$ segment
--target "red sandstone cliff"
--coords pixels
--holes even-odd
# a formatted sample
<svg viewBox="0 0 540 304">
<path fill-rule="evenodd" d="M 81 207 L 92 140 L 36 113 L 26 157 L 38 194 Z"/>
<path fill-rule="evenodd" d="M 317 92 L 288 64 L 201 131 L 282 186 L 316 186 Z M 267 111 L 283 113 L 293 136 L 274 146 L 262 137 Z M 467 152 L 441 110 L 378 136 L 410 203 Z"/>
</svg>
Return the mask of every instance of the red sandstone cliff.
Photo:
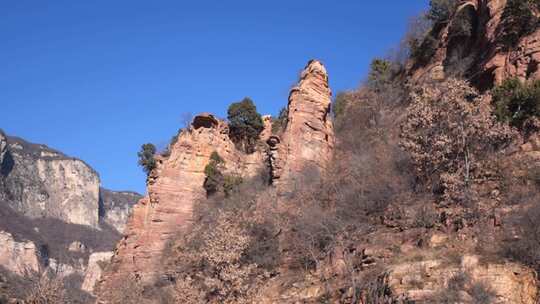
<svg viewBox="0 0 540 304">
<path fill-rule="evenodd" d="M 228 134 L 228 126 L 226 122 L 216 119 L 212 114 L 201 114 L 195 117 L 190 127 L 179 135 L 177 142 L 171 145 L 169 157 L 157 156 L 157 168 L 152 171 L 148 179 L 147 194 L 134 208 L 123 238 L 117 246 L 108 271 L 103 277 L 100 284 L 102 298 L 107 299 L 107 294 L 127 278 L 133 277 L 143 281 L 153 281 L 161 270 L 161 256 L 167 245 L 191 223 L 194 204 L 205 196 L 203 185 L 205 179 L 204 168 L 208 163 L 212 152 L 216 151 L 225 161 L 226 171 L 248 179 L 263 169 L 274 171 L 273 179 L 280 177 L 280 185 L 292 185 L 294 176 L 313 164 L 317 170 L 324 170 L 332 156 L 334 137 L 332 123 L 330 119 L 331 92 L 328 85 L 328 76 L 323 65 L 317 61 L 310 61 L 303 72 L 298 86 L 292 89 L 289 99 L 288 123 L 281 140 L 277 137 L 272 138 L 278 142 L 282 141 L 279 148 L 280 154 L 266 152 L 277 150 L 267 146 L 266 142 L 272 143 L 270 127 L 270 117 L 264 115 L 265 130 L 261 133 L 259 145 L 254 153 L 246 154 L 236 149 Z M 271 161 L 268 155 L 280 164 L 280 168 L 266 168 Z"/>
<path fill-rule="evenodd" d="M 517 77 L 523 80 L 540 78 L 540 28 L 530 34 L 520 38 L 516 46 L 511 48 L 506 48 L 499 42 L 503 29 L 501 18 L 507 4 L 507 0 L 469 0 L 462 2 L 451 20 L 437 34 L 437 49 L 432 59 L 425 65 L 411 67 L 411 73 L 414 80 L 433 78 L 441 78 L 449 74 L 449 65 L 456 62 L 469 72 L 469 76 L 477 86 L 483 89 L 489 88 L 495 83 L 499 83 L 503 80 L 510 77 Z M 458 17 L 466 20 L 471 26 L 471 36 L 454 36 L 451 31 L 453 22 L 457 22 Z"/>
</svg>

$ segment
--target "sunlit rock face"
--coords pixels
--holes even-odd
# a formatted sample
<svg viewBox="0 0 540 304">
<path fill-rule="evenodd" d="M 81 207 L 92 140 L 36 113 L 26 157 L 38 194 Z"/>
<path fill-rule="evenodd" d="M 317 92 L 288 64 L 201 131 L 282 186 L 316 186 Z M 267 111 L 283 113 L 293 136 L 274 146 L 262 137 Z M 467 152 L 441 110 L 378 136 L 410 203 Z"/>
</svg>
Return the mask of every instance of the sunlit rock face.
<svg viewBox="0 0 540 304">
<path fill-rule="evenodd" d="M 169 242 L 180 234 L 191 223 L 194 205 L 206 195 L 203 185 L 205 179 L 204 168 L 209 163 L 210 155 L 215 151 L 224 159 L 226 172 L 247 179 L 257 176 L 261 172 L 269 173 L 272 178 L 269 182 L 284 190 L 294 183 L 296 175 L 313 166 L 320 174 L 326 168 L 332 156 L 334 137 L 332 123 L 330 118 L 331 92 L 328 86 L 328 75 L 323 65 L 317 61 L 310 61 L 306 67 L 297 86 L 291 91 L 289 102 L 288 124 L 280 137 L 271 134 L 271 116 L 262 116 L 264 129 L 260 135 L 260 141 L 254 153 L 247 154 L 237 149 L 229 137 L 228 125 L 211 114 L 205 113 L 195 116 L 190 127 L 179 134 L 178 139 L 170 148 L 170 155 L 166 157 L 157 156 L 157 168 L 150 173 L 147 182 L 147 194 L 134 208 L 122 240 L 118 245 L 112 260 L 112 270 L 104 274 L 100 287 L 105 300 L 107 295 L 122 278 L 135 277 L 143 281 L 155 279 L 161 268 L 161 255 Z"/>
<path fill-rule="evenodd" d="M 69 157 L 44 145 L 33 144 L 16 137 L 4 137 L 7 145 L 3 152 L 0 198 L 11 206 L 15 210 L 27 217 L 34 218 L 50 217 L 59 219 L 67 223 L 86 225 L 98 229 L 99 176 L 94 170 L 81 160 Z"/>
<path fill-rule="evenodd" d="M 332 120 L 330 116 L 331 102 L 331 91 L 328 84 L 328 73 L 321 62 L 314 60 L 309 62 L 301 74 L 300 82 L 290 91 L 288 106 L 288 122 L 284 132 L 281 137 L 271 137 L 267 143 L 270 147 L 273 182 L 284 190 L 293 188 L 295 183 L 302 182 L 296 179 L 307 170 L 312 172 L 308 175 L 313 176 L 323 173 L 329 164 L 332 157 L 335 139 Z"/>
<path fill-rule="evenodd" d="M 9 271 L 15 274 L 23 276 L 29 273 L 37 273 L 41 267 L 39 254 L 35 244 L 31 241 L 15 240 L 11 233 L 0 231 L 0 266 L 4 269 Z"/>
<path fill-rule="evenodd" d="M 264 149 L 258 148 L 254 153 L 246 154 L 235 148 L 235 144 L 229 139 L 227 123 L 217 119 L 211 114 L 204 113 L 194 117 L 191 127 L 179 133 L 178 139 L 170 148 L 170 155 L 166 157 L 157 156 L 157 168 L 150 173 L 147 184 L 147 195 L 136 204 L 124 232 L 124 237 L 118 245 L 112 260 L 114 270 L 105 275 L 102 290 L 112 290 L 112 286 L 124 277 L 136 274 L 141 280 L 152 280 L 161 269 L 161 255 L 168 242 L 179 235 L 191 223 L 194 204 L 207 196 L 203 186 L 205 178 L 204 169 L 208 162 L 213 151 L 217 152 L 224 160 L 227 173 L 247 178 L 255 176 L 261 170 L 265 169 L 265 156 Z"/>
<path fill-rule="evenodd" d="M 99 215 L 102 221 L 113 227 L 115 229 L 121 234 L 124 230 L 133 207 L 142 197 L 142 196 L 135 192 L 123 191 L 116 192 L 103 188 L 100 189 L 99 208 Z"/>
</svg>

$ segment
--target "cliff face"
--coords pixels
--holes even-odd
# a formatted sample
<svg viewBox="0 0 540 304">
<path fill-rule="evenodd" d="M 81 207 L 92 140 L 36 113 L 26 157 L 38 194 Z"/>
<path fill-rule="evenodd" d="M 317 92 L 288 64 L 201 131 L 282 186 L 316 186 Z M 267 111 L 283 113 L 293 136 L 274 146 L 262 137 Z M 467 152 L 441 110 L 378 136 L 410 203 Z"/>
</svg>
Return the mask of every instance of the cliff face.
<svg viewBox="0 0 540 304">
<path fill-rule="evenodd" d="M 61 153 L 42 145 L 31 144 L 21 139 L 13 137 L 6 137 L 7 149 L 4 155 L 2 165 L 2 198 L 15 210 L 30 218 L 49 217 L 58 219 L 70 223 L 90 226 L 98 229 L 98 214 L 99 178 L 96 172 L 80 160 L 68 157 Z"/>
<path fill-rule="evenodd" d="M 451 65 L 460 65 L 459 69 L 466 70 L 473 81 L 479 88 L 486 89 L 510 77 L 517 77 L 522 80 L 531 79 L 538 79 L 540 75 L 540 28 L 520 38 L 516 46 L 509 48 L 503 45 L 500 38 L 504 29 L 502 16 L 507 6 L 508 0 L 471 0 L 462 2 L 451 20 L 437 33 L 437 42 L 435 54 L 427 64 L 411 67 L 412 78 L 416 80 L 426 79 L 430 77 L 441 78 L 446 74 L 451 74 Z M 457 23 L 464 24 L 470 28 L 470 33 L 457 35 L 454 30 Z"/>
<path fill-rule="evenodd" d="M 0 214 L 0 269 L 19 277 L 52 269 L 60 271 L 65 276 L 72 274 L 84 277 L 87 270 L 86 262 L 89 258 L 95 264 L 96 257 L 91 258 L 94 251 L 111 251 L 120 237 L 119 233 L 124 227 L 133 205 L 142 196 L 131 192 L 116 192 L 101 188 L 98 174 L 83 161 L 68 156 L 44 145 L 30 143 L 20 138 L 7 136 L 0 131 Z M 91 265 L 88 276 L 96 277 L 96 267 Z M 94 287 L 89 278 L 86 288 Z"/>
<path fill-rule="evenodd" d="M 81 160 L 67 156 L 44 145 L 30 143 L 20 138 L 7 136 L 0 132 L 0 200 L 8 204 L 12 209 L 29 218 L 54 218 L 69 224 L 83 225 L 98 229 L 100 217 L 120 231 L 123 227 L 131 207 L 140 197 L 137 193 L 115 192 L 100 188 L 100 181 L 97 172 Z"/>
<path fill-rule="evenodd" d="M 271 121 L 269 116 L 262 117 L 265 127 L 260 136 L 260 142 L 255 152 L 251 154 L 246 154 L 236 149 L 234 143 L 229 139 L 227 123 L 219 120 L 210 114 L 202 114 L 195 117 L 189 129 L 182 132 L 171 148 L 170 157 L 158 157 L 158 166 L 150 175 L 148 181 L 148 194 L 135 207 L 126 229 L 124 237 L 118 245 L 112 261 L 111 271 L 105 276 L 102 288 L 105 292 L 123 277 L 132 275 L 143 280 L 152 280 L 160 270 L 160 258 L 168 243 L 191 223 L 194 204 L 205 196 L 203 185 L 205 179 L 204 168 L 208 164 L 211 153 L 215 151 L 224 159 L 227 173 L 236 175 L 246 179 L 253 177 L 263 171 L 272 171 L 273 183 L 281 185 L 282 190 L 290 189 L 296 176 L 310 166 L 320 171 L 325 167 L 331 158 L 334 138 L 331 121 L 329 117 L 331 97 L 326 70 L 319 61 L 311 61 L 302 74 L 299 85 L 291 91 L 289 102 L 288 124 L 281 138 L 271 135 Z"/>
<path fill-rule="evenodd" d="M 134 275 L 145 280 L 150 280 L 154 278 L 154 274 L 160 270 L 160 257 L 167 244 L 174 238 L 192 221 L 193 204 L 205 196 L 203 185 L 205 179 L 204 168 L 208 164 L 211 153 L 215 151 L 224 159 L 228 172 L 245 177 L 254 176 L 260 168 L 264 168 L 263 154 L 260 149 L 251 155 L 246 155 L 236 150 L 234 144 L 228 137 L 228 125 L 209 114 L 202 114 L 195 117 L 189 129 L 179 134 L 178 139 L 170 148 L 170 155 L 166 157 L 157 156 L 157 167 L 150 175 L 148 179 L 148 194 L 136 204 L 133 210 L 133 214 L 129 220 L 123 238 L 119 244 L 112 262 L 115 270 L 107 279 L 112 284 L 118 277 Z"/>
<path fill-rule="evenodd" d="M 99 215 L 101 219 L 122 234 L 124 230 L 133 207 L 138 200 L 143 197 L 137 193 L 126 191 L 118 192 L 109 190 L 104 188 L 100 188 L 99 197 Z"/>
<path fill-rule="evenodd" d="M 38 254 L 38 250 L 33 242 L 27 241 L 17 242 L 10 233 L 4 231 L 0 231 L 0 265 L 6 270 L 19 275 L 25 275 L 26 273 L 39 272 L 41 265 L 41 260 Z"/>
<path fill-rule="evenodd" d="M 287 125 L 281 138 L 273 135 L 268 141 L 270 148 L 270 161 L 273 183 L 282 188 L 293 189 L 299 178 L 303 173 L 309 172 L 312 178 L 324 172 L 332 157 L 335 140 L 332 121 L 330 117 L 331 99 L 331 91 L 328 84 L 328 75 L 324 66 L 319 61 L 311 61 L 302 72 L 300 81 L 290 92 L 288 107 Z"/>
</svg>

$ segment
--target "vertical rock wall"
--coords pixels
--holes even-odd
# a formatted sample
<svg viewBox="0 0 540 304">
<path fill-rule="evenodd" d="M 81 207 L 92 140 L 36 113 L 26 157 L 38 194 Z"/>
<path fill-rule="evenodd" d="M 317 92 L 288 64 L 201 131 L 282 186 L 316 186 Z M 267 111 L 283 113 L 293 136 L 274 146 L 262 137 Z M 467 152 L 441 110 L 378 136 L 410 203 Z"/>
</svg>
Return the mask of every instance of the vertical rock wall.
<svg viewBox="0 0 540 304">
<path fill-rule="evenodd" d="M 303 71 L 299 83 L 290 92 L 288 107 L 288 122 L 282 137 L 272 136 L 268 141 L 270 148 L 270 163 L 272 171 L 273 183 L 283 190 L 292 190 L 300 182 L 299 177 L 304 173 L 311 177 L 315 177 L 326 169 L 332 158 L 335 139 L 332 120 L 330 116 L 331 102 L 331 92 L 328 82 L 328 75 L 324 66 L 318 61 L 313 60 L 309 62 Z"/>
<path fill-rule="evenodd" d="M 247 155 L 237 150 L 228 135 L 228 127 L 226 123 L 218 120 L 210 114 L 202 114 L 195 117 L 191 127 L 180 134 L 176 143 L 171 147 L 170 156 L 166 157 L 157 156 L 158 163 L 157 167 L 150 175 L 148 181 L 147 194 L 134 208 L 130 219 L 126 228 L 124 237 L 118 245 L 112 261 L 114 270 L 109 272 L 104 276 L 101 289 L 107 292 L 120 280 L 133 275 L 144 281 L 150 281 L 156 279 L 156 273 L 162 270 L 160 266 L 162 254 L 167 245 L 181 234 L 184 228 L 191 224 L 194 205 L 206 195 L 203 185 L 205 179 L 204 168 L 208 164 L 211 153 L 215 151 L 224 159 L 227 172 L 248 178 L 257 174 L 259 170 L 264 168 L 264 155 L 261 149 L 252 154 Z"/>
</svg>

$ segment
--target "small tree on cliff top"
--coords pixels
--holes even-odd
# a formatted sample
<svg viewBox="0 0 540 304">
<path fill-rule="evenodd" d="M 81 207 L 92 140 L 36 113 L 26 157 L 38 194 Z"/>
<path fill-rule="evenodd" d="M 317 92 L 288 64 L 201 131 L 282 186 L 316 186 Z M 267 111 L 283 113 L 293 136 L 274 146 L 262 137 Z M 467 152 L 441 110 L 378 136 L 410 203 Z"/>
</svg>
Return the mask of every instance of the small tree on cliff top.
<svg viewBox="0 0 540 304">
<path fill-rule="evenodd" d="M 256 141 L 264 128 L 261 116 L 257 111 L 256 107 L 250 98 L 246 97 L 242 101 L 231 104 L 228 109 L 229 133 L 231 139 L 244 148 L 245 152 L 249 153 L 253 152 Z"/>
<path fill-rule="evenodd" d="M 138 153 L 138 157 L 139 157 L 138 163 L 143 169 L 147 175 L 156 167 L 156 161 L 154 157 L 154 156 L 156 152 L 156 148 L 153 144 L 149 143 L 148 143 L 141 145 L 141 149 Z"/>
</svg>

